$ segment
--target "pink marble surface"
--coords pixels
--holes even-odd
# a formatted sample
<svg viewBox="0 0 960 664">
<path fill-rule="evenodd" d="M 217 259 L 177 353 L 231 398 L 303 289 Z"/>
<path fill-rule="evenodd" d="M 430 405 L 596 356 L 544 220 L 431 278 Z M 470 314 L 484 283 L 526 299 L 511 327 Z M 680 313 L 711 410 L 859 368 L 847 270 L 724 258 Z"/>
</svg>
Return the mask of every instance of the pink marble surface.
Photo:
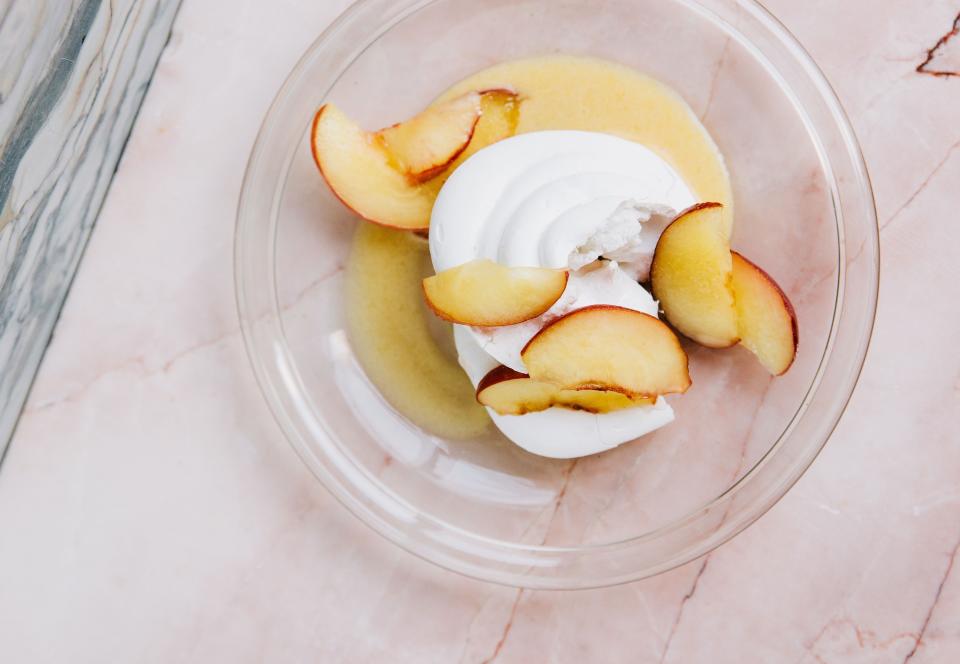
<svg viewBox="0 0 960 664">
<path fill-rule="evenodd" d="M 960 356 L 953 348 L 960 330 L 960 230 L 955 222 L 960 161 L 960 79 L 942 73 L 960 70 L 960 37 L 946 41 L 960 9 L 955 1 L 769 2 L 770 7 L 811 51 L 839 91 L 861 140 L 876 188 L 884 262 L 877 330 L 861 383 L 832 442 L 797 486 L 757 524 L 707 557 L 648 581 L 593 592 L 521 592 L 464 579 L 414 559 L 372 533 L 341 509 L 292 454 L 273 423 L 247 367 L 233 308 L 231 261 L 234 206 L 250 144 L 277 84 L 309 42 L 345 6 L 345 1 L 261 3 L 214 3 L 185 1 L 0 476 L 0 660 L 14 662 L 327 661 L 460 662 L 948 662 L 960 660 L 960 576 L 952 572 L 960 541 Z"/>
</svg>

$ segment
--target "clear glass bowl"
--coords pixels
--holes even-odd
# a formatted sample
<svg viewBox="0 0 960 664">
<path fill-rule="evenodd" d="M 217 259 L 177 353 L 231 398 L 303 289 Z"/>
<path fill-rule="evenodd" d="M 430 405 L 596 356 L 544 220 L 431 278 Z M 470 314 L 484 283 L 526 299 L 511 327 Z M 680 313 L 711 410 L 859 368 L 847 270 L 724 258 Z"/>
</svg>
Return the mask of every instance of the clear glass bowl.
<svg viewBox="0 0 960 664">
<path fill-rule="evenodd" d="M 802 474 L 828 439 L 852 393 L 867 350 L 877 302 L 879 251 L 874 205 L 868 177 L 852 130 L 829 84 L 795 39 L 755 1 L 736 0 L 361 0 L 344 13 L 308 50 L 276 96 L 252 152 L 239 205 L 235 262 L 238 307 L 250 359 L 264 394 L 287 438 L 318 479 L 361 520 L 403 548 L 446 568 L 489 581 L 534 588 L 585 588 L 638 580 L 692 560 L 735 535 L 769 509 Z M 678 420 L 655 434 L 603 454 L 573 462 L 530 456 L 503 439 L 476 443 L 443 439 L 414 427 L 384 404 L 358 367 L 345 326 L 344 267 L 358 222 L 330 194 L 310 158 L 307 129 L 317 107 L 330 98 L 368 127 L 383 126 L 415 112 L 455 81 L 499 61 L 554 52 L 592 55 L 622 62 L 665 82 L 682 94 L 720 145 L 732 175 L 737 208 L 733 245 L 772 273 L 790 294 L 799 316 L 802 345 L 795 365 L 787 375 L 773 381 L 744 350 L 720 352 L 690 347 L 694 388 L 673 401 Z"/>
</svg>

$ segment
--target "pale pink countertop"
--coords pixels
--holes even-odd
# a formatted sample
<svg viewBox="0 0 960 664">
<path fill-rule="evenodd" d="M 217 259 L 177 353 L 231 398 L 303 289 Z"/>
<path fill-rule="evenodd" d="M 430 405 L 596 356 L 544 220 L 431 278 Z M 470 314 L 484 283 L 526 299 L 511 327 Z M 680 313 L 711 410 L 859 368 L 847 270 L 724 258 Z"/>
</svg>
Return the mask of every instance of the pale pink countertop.
<svg viewBox="0 0 960 664">
<path fill-rule="evenodd" d="M 347 2 L 205 2 L 185 0 L 0 475 L 0 662 L 259 662 L 263 661 L 518 662 L 960 662 L 960 573 L 952 573 L 960 536 L 960 79 L 915 71 L 956 23 L 957 0 L 769 1 L 770 8 L 797 35 L 832 80 L 859 134 L 876 190 L 884 257 L 878 323 L 863 377 L 840 427 L 812 468 L 775 508 L 733 541 L 704 558 L 650 580 L 601 591 L 524 592 L 468 580 L 422 562 L 375 535 L 341 508 L 307 471 L 285 442 L 259 394 L 242 347 L 233 300 L 232 248 L 235 205 L 252 141 L 277 86 L 306 47 Z M 942 43 L 924 70 L 960 71 L 959 37 Z"/>
</svg>

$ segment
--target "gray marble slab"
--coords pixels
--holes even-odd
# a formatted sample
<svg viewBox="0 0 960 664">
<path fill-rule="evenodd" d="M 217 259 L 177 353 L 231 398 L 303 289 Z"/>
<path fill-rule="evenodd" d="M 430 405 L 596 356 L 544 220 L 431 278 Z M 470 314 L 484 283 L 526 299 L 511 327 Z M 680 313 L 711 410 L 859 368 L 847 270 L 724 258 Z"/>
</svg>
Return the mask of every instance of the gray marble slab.
<svg viewBox="0 0 960 664">
<path fill-rule="evenodd" d="M 180 0 L 0 0 L 0 462 L 24 403 L 161 52 L 167 42 Z"/>
</svg>

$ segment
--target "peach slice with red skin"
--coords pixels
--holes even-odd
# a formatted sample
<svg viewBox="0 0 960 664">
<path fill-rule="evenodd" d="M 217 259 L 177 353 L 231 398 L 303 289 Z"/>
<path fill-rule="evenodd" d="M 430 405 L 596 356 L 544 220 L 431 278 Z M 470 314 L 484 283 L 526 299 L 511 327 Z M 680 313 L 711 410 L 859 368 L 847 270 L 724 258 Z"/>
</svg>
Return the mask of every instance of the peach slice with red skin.
<svg viewBox="0 0 960 664">
<path fill-rule="evenodd" d="M 569 273 L 564 270 L 534 267 L 506 267 L 489 260 L 479 259 L 441 272 L 422 281 L 426 302 L 437 316 L 454 323 L 486 327 L 513 325 L 538 317 L 552 307 L 565 291 Z"/>
<path fill-rule="evenodd" d="M 336 197 L 347 207 L 366 220 L 393 228 L 424 231 L 428 229 L 433 204 L 446 177 L 464 160 L 487 145 L 512 135 L 517 125 L 519 96 L 510 90 L 493 89 L 472 93 L 435 105 L 408 122 L 377 132 L 365 131 L 332 104 L 326 104 L 317 111 L 311 130 L 311 150 L 321 174 Z"/>
<path fill-rule="evenodd" d="M 558 389 L 555 385 L 531 379 L 528 375 L 516 371 L 508 367 L 502 365 L 493 369 L 483 377 L 477 385 L 476 396 L 479 403 L 492 409 L 501 415 L 519 415 L 546 410 L 551 407 Z"/>
<path fill-rule="evenodd" d="M 415 184 L 431 179 L 447 168 L 469 145 L 481 116 L 481 93 L 471 92 L 449 101 L 430 106 L 415 117 L 377 132 L 378 139 L 403 173 Z"/>
<path fill-rule="evenodd" d="M 584 389 L 580 390 L 563 390 L 551 383 L 535 380 L 506 366 L 499 366 L 491 370 L 477 385 L 477 401 L 503 415 L 518 415 L 545 410 L 551 407 L 560 407 L 600 414 L 642 405 L 650 405 L 655 400 L 647 398 L 632 399 L 623 393 L 611 390 Z"/>
<path fill-rule="evenodd" d="M 686 392 L 691 383 L 688 368 L 688 359 L 676 335 L 665 323 L 650 315 L 614 305 L 594 305 L 573 311 L 545 326 L 528 342 L 521 352 L 521 358 L 532 379 L 553 384 L 564 390 L 608 390 L 622 393 L 631 399 L 656 397 L 665 394 Z"/>
<path fill-rule="evenodd" d="M 739 341 L 737 313 L 732 285 L 732 266 L 729 243 L 724 230 L 723 207 L 718 203 L 700 203 L 681 213 L 663 232 L 658 241 L 650 271 L 653 296 L 658 300 L 665 318 L 678 332 L 704 346 L 716 348 L 730 347 Z"/>
<path fill-rule="evenodd" d="M 519 118 L 520 103 L 524 100 L 516 91 L 506 88 L 494 88 L 484 90 L 479 93 L 481 98 L 481 118 L 477 124 L 472 138 L 466 150 L 458 156 L 448 173 L 452 171 L 461 163 L 481 149 L 515 134 Z"/>
<path fill-rule="evenodd" d="M 363 130 L 332 104 L 327 104 L 320 109 L 314 119 L 311 143 L 315 160 L 323 176 L 333 193 L 348 207 L 364 219 L 399 229 L 416 230 L 428 228 L 434 198 L 427 191 L 411 184 L 404 174 L 392 166 L 390 157 L 374 135 Z"/>
<path fill-rule="evenodd" d="M 754 354 L 765 368 L 775 376 L 783 375 L 791 366 L 796 356 L 799 339 L 797 318 L 793 307 L 787 296 L 772 277 L 759 267 L 737 252 L 732 252 L 732 286 L 735 293 L 740 343 Z"/>
<path fill-rule="evenodd" d="M 657 399 L 652 397 L 630 397 L 623 393 L 612 389 L 581 389 L 572 390 L 560 390 L 555 399 L 556 406 L 598 414 L 605 413 L 642 405 L 653 405 Z"/>
</svg>

